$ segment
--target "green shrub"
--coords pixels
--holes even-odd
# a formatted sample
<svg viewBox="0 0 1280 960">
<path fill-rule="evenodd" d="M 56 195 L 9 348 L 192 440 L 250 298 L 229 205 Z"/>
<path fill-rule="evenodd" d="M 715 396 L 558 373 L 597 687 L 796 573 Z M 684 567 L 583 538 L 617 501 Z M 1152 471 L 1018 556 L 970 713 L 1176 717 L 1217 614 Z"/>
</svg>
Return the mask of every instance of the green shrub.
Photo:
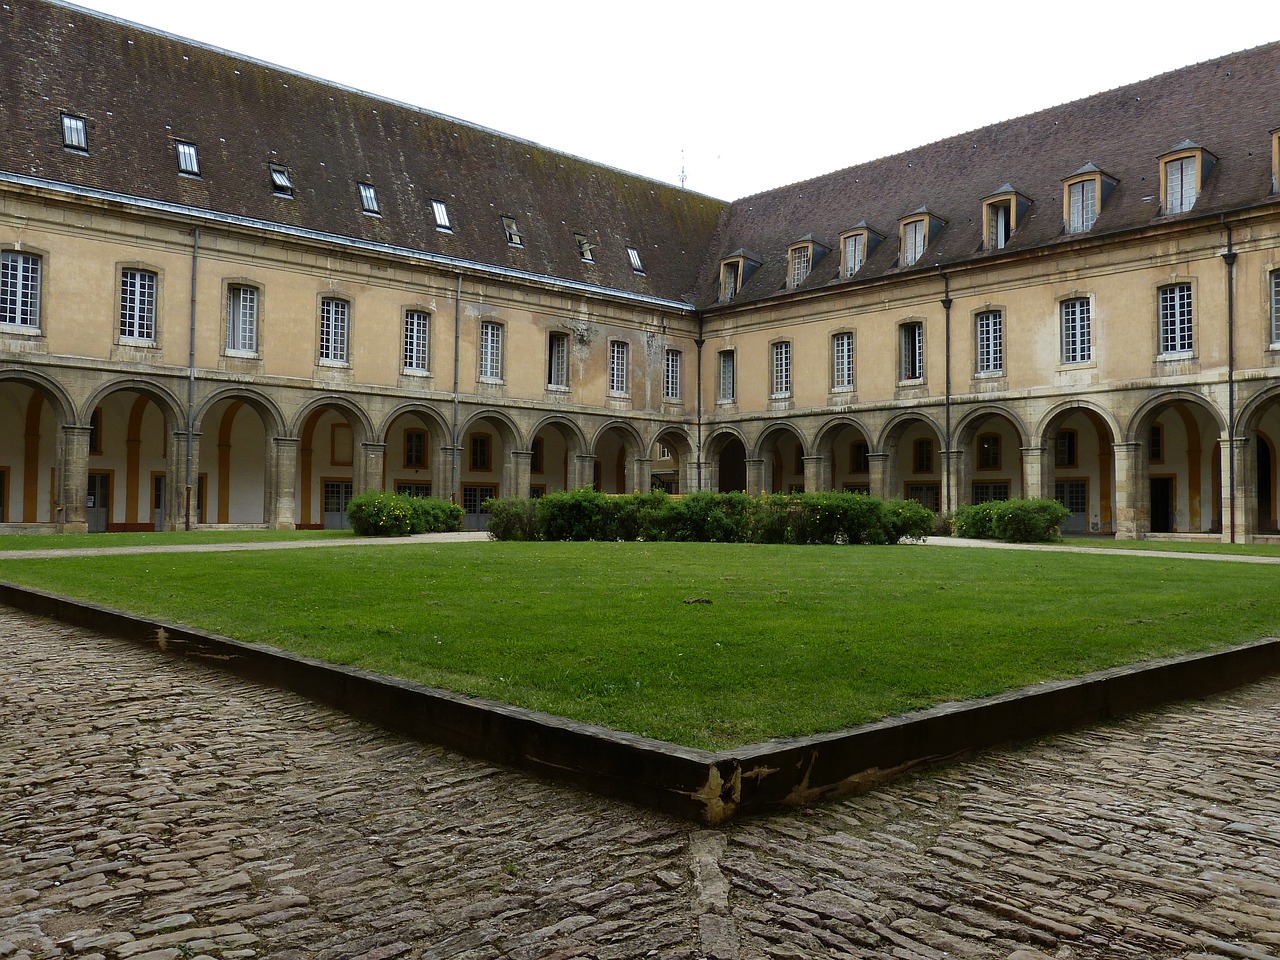
<svg viewBox="0 0 1280 960">
<path fill-rule="evenodd" d="M 547 494 L 537 500 L 536 517 L 541 539 L 552 541 L 581 541 L 606 539 L 606 529 L 608 497 L 589 488 L 581 488 L 570 492 Z"/>
<path fill-rule="evenodd" d="M 902 540 L 922 540 L 933 533 L 935 522 L 935 514 L 915 500 L 893 499 L 885 502 L 886 526 L 889 543 L 897 543 Z"/>
<path fill-rule="evenodd" d="M 994 524 L 994 502 L 979 504 L 968 504 L 957 506 L 953 514 L 953 522 L 956 533 L 961 537 L 975 539 L 995 539 Z"/>
<path fill-rule="evenodd" d="M 491 514 L 488 526 L 488 532 L 493 539 L 503 541 L 531 541 L 539 539 L 537 519 L 537 500 L 522 498 L 487 499 L 480 509 Z"/>
<path fill-rule="evenodd" d="M 1066 508 L 1057 500 L 1035 499 L 1016 499 L 957 507 L 954 515 L 956 531 L 960 536 L 981 539 L 996 539 L 1007 542 L 1040 542 L 1060 539 L 1059 527 L 1069 514 Z"/>
<path fill-rule="evenodd" d="M 421 498 L 385 491 L 368 491 L 353 498 L 348 505 L 347 516 L 352 530 L 359 536 L 402 536 L 432 532 L 448 532 L 460 530 L 462 525 L 462 509 L 456 505 L 436 498 Z"/>
</svg>

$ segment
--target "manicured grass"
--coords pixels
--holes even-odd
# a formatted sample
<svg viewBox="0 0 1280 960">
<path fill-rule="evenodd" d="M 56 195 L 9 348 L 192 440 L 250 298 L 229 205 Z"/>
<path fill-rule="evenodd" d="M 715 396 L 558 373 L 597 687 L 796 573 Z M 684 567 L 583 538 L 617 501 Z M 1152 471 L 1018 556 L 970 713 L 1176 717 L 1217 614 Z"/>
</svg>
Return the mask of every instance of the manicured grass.
<svg viewBox="0 0 1280 960">
<path fill-rule="evenodd" d="M 1065 546 L 1125 549 L 1138 552 L 1163 551 L 1167 552 L 1223 554 L 1231 555 L 1280 557 L 1280 546 L 1261 544 L 1224 543 L 1216 541 L 1117 540 L 1102 538 L 1067 537 L 1062 541 Z"/>
<path fill-rule="evenodd" d="M 198 530 L 194 531 L 81 534 L 58 534 L 0 535 L 0 551 L 52 550 L 143 546 L 166 546 L 186 544 L 247 543 L 293 540 L 354 538 L 354 534 L 349 530 Z"/>
<path fill-rule="evenodd" d="M 1269 565 L 1201 563 L 1162 558 L 922 547 L 802 547 L 701 544 L 588 543 L 584 544 L 454 543 L 312 550 L 11 560 L 4 578 L 339 662 L 696 747 L 721 748 L 785 736 L 837 729 L 949 700 L 961 700 L 1116 665 L 1255 639 L 1280 632 L 1279 572 Z"/>
</svg>

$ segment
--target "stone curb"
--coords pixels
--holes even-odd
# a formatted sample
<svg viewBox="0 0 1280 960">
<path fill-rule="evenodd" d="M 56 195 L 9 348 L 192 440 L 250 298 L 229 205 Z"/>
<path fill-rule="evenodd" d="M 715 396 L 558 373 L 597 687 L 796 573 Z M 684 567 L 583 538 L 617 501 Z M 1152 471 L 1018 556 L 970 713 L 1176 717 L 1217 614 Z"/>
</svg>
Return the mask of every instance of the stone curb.
<svg viewBox="0 0 1280 960">
<path fill-rule="evenodd" d="M 716 753 L 692 749 L 495 702 L 473 698 L 160 621 L 10 583 L 0 582 L 0 604 L 195 659 L 251 680 L 287 689 L 400 734 L 716 827 L 742 815 L 764 813 L 869 789 L 919 766 L 943 761 L 1001 744 L 1032 739 L 1180 700 L 1214 694 L 1280 671 L 1280 639 L 1273 638 L 1218 651 L 1111 669 L 1072 680 L 1051 682 L 979 700 L 949 704 L 843 731 L 752 745 Z"/>
</svg>

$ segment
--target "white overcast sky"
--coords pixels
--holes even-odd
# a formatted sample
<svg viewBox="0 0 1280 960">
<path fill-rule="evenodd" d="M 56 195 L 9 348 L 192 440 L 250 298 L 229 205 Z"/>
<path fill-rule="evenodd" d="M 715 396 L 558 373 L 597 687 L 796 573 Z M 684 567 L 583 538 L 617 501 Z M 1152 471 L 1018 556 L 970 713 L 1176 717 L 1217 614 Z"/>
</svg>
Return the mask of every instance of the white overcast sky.
<svg viewBox="0 0 1280 960">
<path fill-rule="evenodd" d="M 655 179 L 678 184 L 683 166 L 689 189 L 732 200 L 1280 38 L 1274 0 L 1236 0 L 1228 6 L 1202 0 L 1113 0 L 1105 5 L 1002 0 L 824 3 L 682 0 L 567 2 L 560 0 L 360 0 L 220 0 L 194 4 L 175 0 L 84 0 L 80 5 L 295 70 L 449 115 Z"/>
</svg>

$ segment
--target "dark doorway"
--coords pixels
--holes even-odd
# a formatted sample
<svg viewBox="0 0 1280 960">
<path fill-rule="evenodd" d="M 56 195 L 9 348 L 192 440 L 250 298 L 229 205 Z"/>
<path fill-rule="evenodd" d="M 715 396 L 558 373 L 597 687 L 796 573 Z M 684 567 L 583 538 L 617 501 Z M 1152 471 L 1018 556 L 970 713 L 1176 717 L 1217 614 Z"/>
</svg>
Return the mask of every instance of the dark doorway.
<svg viewBox="0 0 1280 960">
<path fill-rule="evenodd" d="M 1256 452 L 1257 464 L 1257 530 L 1271 532 L 1277 530 L 1277 522 L 1274 510 L 1273 492 L 1274 488 L 1273 463 L 1273 453 L 1270 445 L 1266 438 L 1258 435 Z"/>
<path fill-rule="evenodd" d="M 1150 524 L 1151 532 L 1156 533 L 1172 532 L 1174 528 L 1174 479 L 1170 477 L 1153 477 L 1150 481 Z"/>
<path fill-rule="evenodd" d="M 735 437 L 726 442 L 720 453 L 719 462 L 719 492 L 745 491 L 747 486 L 745 448 L 742 442 Z"/>
</svg>

